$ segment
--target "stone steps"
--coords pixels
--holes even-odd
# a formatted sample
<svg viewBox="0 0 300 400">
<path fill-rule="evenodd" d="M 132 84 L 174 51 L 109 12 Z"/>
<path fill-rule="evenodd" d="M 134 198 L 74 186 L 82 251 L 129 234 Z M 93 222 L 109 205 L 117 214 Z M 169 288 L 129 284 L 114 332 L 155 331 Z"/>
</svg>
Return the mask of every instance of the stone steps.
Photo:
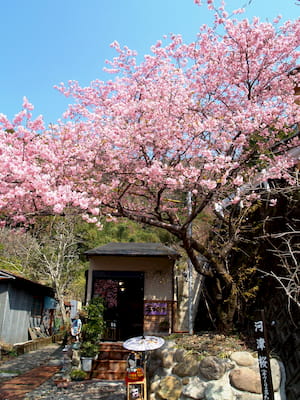
<svg viewBox="0 0 300 400">
<path fill-rule="evenodd" d="M 123 342 L 102 342 L 100 346 L 98 357 L 98 359 L 93 361 L 93 367 L 91 373 L 91 378 L 101 379 L 106 380 L 125 380 L 126 373 L 127 359 L 129 351 L 123 348 Z"/>
<path fill-rule="evenodd" d="M 126 371 L 126 367 L 127 361 L 125 360 L 95 360 L 94 365 L 94 369 L 98 371 L 106 371 L 108 370 L 114 372 L 122 372 Z"/>
<path fill-rule="evenodd" d="M 93 370 L 92 373 L 91 379 L 96 379 L 112 381 L 125 381 L 125 373 L 121 372 L 107 371 L 102 371 Z"/>
</svg>

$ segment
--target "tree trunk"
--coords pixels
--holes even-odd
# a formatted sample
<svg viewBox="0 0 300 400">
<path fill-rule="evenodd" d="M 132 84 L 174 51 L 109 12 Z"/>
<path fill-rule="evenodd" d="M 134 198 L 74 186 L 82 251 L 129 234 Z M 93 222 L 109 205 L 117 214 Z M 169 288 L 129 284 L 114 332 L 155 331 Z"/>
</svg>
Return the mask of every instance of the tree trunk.
<svg viewBox="0 0 300 400">
<path fill-rule="evenodd" d="M 233 320 L 237 307 L 237 290 L 236 285 L 233 281 L 230 286 L 227 283 L 226 287 L 222 287 L 219 279 L 217 277 L 216 284 L 221 288 L 220 293 L 216 300 L 216 308 L 217 328 L 220 332 L 227 333 L 233 330 Z"/>
<path fill-rule="evenodd" d="M 215 313 L 217 329 L 222 332 L 230 332 L 233 328 L 233 320 L 237 306 L 237 289 L 232 277 L 226 269 L 224 262 L 212 254 L 203 246 L 198 242 L 193 239 L 186 237 L 183 242 L 183 246 L 193 265 L 197 272 L 204 276 L 208 277 L 212 283 L 210 297 L 213 303 Z M 203 257 L 206 259 L 210 267 L 205 267 L 203 262 Z M 199 258 L 199 253 L 204 256 Z"/>
<path fill-rule="evenodd" d="M 66 310 L 64 302 L 64 298 L 62 294 L 57 293 L 57 296 L 61 312 L 62 320 L 63 324 L 65 328 L 68 328 L 70 324 L 70 322 L 67 316 Z"/>
</svg>

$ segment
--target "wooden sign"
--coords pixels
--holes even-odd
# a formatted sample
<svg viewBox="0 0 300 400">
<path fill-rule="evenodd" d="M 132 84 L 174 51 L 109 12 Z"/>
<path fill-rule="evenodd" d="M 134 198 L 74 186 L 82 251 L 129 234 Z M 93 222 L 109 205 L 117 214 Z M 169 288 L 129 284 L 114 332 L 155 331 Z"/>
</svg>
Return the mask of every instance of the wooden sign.
<svg viewBox="0 0 300 400">
<path fill-rule="evenodd" d="M 167 315 L 167 303 L 165 302 L 156 302 L 150 301 L 152 302 L 145 302 L 144 305 L 144 315 Z"/>
<path fill-rule="evenodd" d="M 254 331 L 256 343 L 256 347 L 258 354 L 258 362 L 260 371 L 262 390 L 263 400 L 274 400 L 274 395 L 272 379 L 270 363 L 268 342 L 267 337 L 267 333 L 264 312 L 265 311 L 261 310 L 256 313 L 256 317 L 254 323 Z"/>
</svg>

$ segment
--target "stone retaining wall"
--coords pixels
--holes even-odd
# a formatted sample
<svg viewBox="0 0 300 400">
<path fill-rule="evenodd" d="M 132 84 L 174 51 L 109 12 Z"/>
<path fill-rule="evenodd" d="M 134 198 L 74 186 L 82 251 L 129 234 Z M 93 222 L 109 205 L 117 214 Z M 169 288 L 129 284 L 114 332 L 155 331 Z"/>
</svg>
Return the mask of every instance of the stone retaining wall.
<svg viewBox="0 0 300 400">
<path fill-rule="evenodd" d="M 15 350 L 18 356 L 19 355 L 24 354 L 31 351 L 37 350 L 46 346 L 52 343 L 55 343 L 60 341 L 63 339 L 64 333 L 60 334 L 56 334 L 52 336 L 47 337 L 39 338 L 22 343 L 20 343 L 13 345 L 13 350 Z"/>
<path fill-rule="evenodd" d="M 166 341 L 163 347 L 152 352 L 151 356 L 148 363 L 148 374 L 149 394 L 150 400 L 191 400 L 262 400 L 260 377 L 257 360 L 248 352 L 234 352 L 226 359 L 210 356 L 200 359 L 198 355 L 177 347 L 174 341 Z M 284 368 L 282 363 L 275 359 L 271 359 L 272 378 L 273 382 L 275 400 L 285 400 L 284 383 Z"/>
</svg>

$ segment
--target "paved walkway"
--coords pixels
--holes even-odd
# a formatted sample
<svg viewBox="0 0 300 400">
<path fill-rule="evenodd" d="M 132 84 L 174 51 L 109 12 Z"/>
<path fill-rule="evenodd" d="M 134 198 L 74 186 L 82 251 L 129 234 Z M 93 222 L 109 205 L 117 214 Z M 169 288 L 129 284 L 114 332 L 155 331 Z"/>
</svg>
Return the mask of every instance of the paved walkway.
<svg viewBox="0 0 300 400">
<path fill-rule="evenodd" d="M 20 399 L 20 400 L 24 399 L 25 395 L 35 389 L 42 385 L 45 381 L 49 380 L 52 376 L 60 370 L 60 367 L 56 366 L 47 366 L 43 365 L 29 371 L 14 378 L 8 380 L 0 384 L 0 399 L 15 400 Z"/>
<path fill-rule="evenodd" d="M 54 382 L 55 379 L 62 376 L 66 367 L 61 346 L 53 344 L 38 350 L 34 351 L 17 357 L 9 361 L 0 363 L 0 400 L 65 400 L 79 400 L 83 399 L 94 400 L 98 399 L 107 400 L 125 400 L 125 386 L 123 382 L 99 381 L 96 380 L 80 382 L 72 382 L 66 387 L 60 388 Z M 45 372 L 48 372 L 48 376 L 45 378 Z M 44 372 L 44 373 L 38 373 L 39 369 Z M 34 378 L 35 383 L 31 383 Z M 15 396 L 18 392 L 18 397 Z"/>
</svg>

